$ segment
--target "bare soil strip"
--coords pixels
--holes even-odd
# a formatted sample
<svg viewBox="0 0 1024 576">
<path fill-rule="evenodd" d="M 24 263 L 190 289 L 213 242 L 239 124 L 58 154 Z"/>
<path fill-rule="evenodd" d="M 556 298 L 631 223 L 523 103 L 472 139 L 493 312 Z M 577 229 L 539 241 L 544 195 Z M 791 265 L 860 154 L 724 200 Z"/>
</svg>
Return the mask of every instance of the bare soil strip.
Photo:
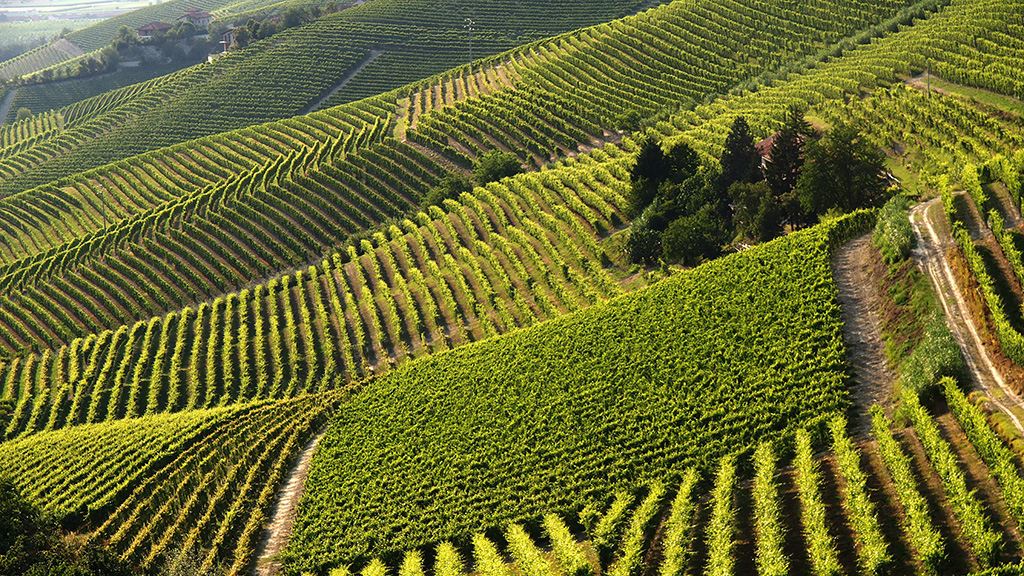
<svg viewBox="0 0 1024 576">
<path fill-rule="evenodd" d="M 316 434 L 303 449 L 296 464 L 289 473 L 272 509 L 269 522 L 264 530 L 257 552 L 257 561 L 253 573 L 257 576 L 272 576 L 280 571 L 281 563 L 277 557 L 288 542 L 296 517 L 296 507 L 304 492 L 306 480 L 313 455 L 320 440 L 327 429 Z"/>
<path fill-rule="evenodd" d="M 1007 384 L 995 366 L 978 333 L 946 256 L 946 250 L 954 244 L 951 238 L 939 238 L 934 220 L 941 212 L 941 199 L 934 199 L 913 207 L 910 212 L 911 221 L 917 241 L 913 256 L 930 278 L 939 301 L 943 307 L 948 324 L 960 347 L 975 385 L 987 392 L 993 404 L 1008 416 L 1018 430 L 1024 432 L 1021 421 L 1009 406 L 1022 406 L 1021 399 Z M 1001 394 L 992 394 L 995 390 Z"/>
<path fill-rule="evenodd" d="M 851 433 L 856 437 L 868 435 L 871 427 L 870 408 L 875 404 L 887 405 L 895 378 L 887 363 L 881 334 L 879 312 L 879 296 L 869 274 L 870 234 L 866 234 L 849 242 L 839 249 L 832 262 L 833 276 L 836 283 L 848 363 L 852 369 L 853 381 L 850 391 L 854 405 L 851 411 L 850 425 Z"/>
<path fill-rule="evenodd" d="M 319 109 L 327 100 L 351 81 L 355 76 L 361 72 L 371 63 L 384 53 L 375 49 L 370 51 L 367 57 L 354 69 L 343 77 L 343 79 L 329 92 L 324 96 L 315 102 L 302 113 L 308 114 Z"/>
</svg>

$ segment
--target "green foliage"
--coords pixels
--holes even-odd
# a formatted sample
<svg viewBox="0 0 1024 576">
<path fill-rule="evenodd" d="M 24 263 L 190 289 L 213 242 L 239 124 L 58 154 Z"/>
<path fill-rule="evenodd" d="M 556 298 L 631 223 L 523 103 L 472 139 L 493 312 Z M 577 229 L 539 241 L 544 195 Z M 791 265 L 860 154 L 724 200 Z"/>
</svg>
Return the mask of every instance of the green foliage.
<svg viewBox="0 0 1024 576">
<path fill-rule="evenodd" d="M 759 152 L 755 147 L 755 142 L 746 119 L 742 116 L 737 116 L 734 121 L 726 138 L 720 158 L 721 174 L 718 184 L 720 189 L 727 190 L 736 183 L 743 183 L 747 184 L 762 181 L 763 177 L 761 170 L 762 158 Z"/>
<path fill-rule="evenodd" d="M 802 168 L 796 185 L 795 192 L 806 214 L 810 216 L 818 216 L 837 209 L 842 213 L 861 208 L 880 207 L 886 200 L 887 181 L 884 176 L 885 155 L 853 125 L 840 125 L 835 127 L 821 139 L 813 140 L 807 144 Z"/>
<path fill-rule="evenodd" d="M 430 190 L 423 201 L 426 206 L 438 205 L 439 206 L 443 204 L 444 200 L 456 200 L 464 193 L 472 192 L 473 186 L 468 177 L 462 174 L 449 174 L 443 178 L 439 184 Z"/>
<path fill-rule="evenodd" d="M 842 503 L 852 526 L 857 543 L 858 562 L 863 574 L 871 576 L 886 574 L 893 558 L 888 551 L 886 542 L 883 536 L 874 505 L 870 498 L 867 483 L 868 478 L 861 466 L 861 456 L 846 432 L 846 419 L 837 416 L 830 424 L 832 436 L 832 445 L 839 471 L 843 479 L 844 486 Z"/>
<path fill-rule="evenodd" d="M 896 195 L 887 201 L 879 212 L 878 221 L 872 236 L 872 242 L 881 254 L 886 264 L 892 265 L 909 257 L 915 242 L 915 238 L 908 214 L 908 201 L 904 196 Z"/>
<path fill-rule="evenodd" d="M 177 454 L 199 437 L 219 426 L 233 415 L 234 410 L 219 408 L 172 415 L 161 415 L 106 424 L 94 424 L 28 436 L 22 439 L 0 444 L 0 474 L 22 484 L 28 496 L 42 505 L 45 510 L 57 520 L 79 523 L 88 519 L 92 512 L 109 512 L 109 507 L 123 497 L 132 484 L 142 481 L 155 467 L 164 465 L 169 455 Z M 67 486 L 68 475 L 79 479 L 74 486 Z"/>
<path fill-rule="evenodd" d="M 721 247 L 728 239 L 730 235 L 725 226 L 717 206 L 710 203 L 701 206 L 695 214 L 682 216 L 671 222 L 661 236 L 662 257 L 667 261 L 680 261 L 686 265 L 693 266 L 707 259 L 715 258 L 721 254 Z"/>
<path fill-rule="evenodd" d="M 755 183 L 737 182 L 728 188 L 728 193 L 735 207 L 733 222 L 740 234 L 760 242 L 768 241 L 782 234 L 782 208 L 778 200 L 772 194 L 767 182 L 761 181 Z"/>
<path fill-rule="evenodd" d="M 774 197 L 782 207 L 784 219 L 795 225 L 805 224 L 807 220 L 795 192 L 804 162 L 804 148 L 806 140 L 815 132 L 804 118 L 805 110 L 797 105 L 792 105 L 787 109 L 783 128 L 775 134 L 769 154 L 764 166 L 764 175 Z"/>
<path fill-rule="evenodd" d="M 0 477 L 0 572 L 6 575 L 31 575 L 46 576 L 64 574 L 79 576 L 127 576 L 134 572 L 108 550 L 93 544 L 89 544 L 63 533 L 55 522 L 21 494 L 13 482 L 5 477 Z"/>
<path fill-rule="evenodd" d="M 789 574 L 789 561 L 783 550 L 784 544 L 784 530 L 781 517 L 781 503 L 775 478 L 776 470 L 776 454 L 772 442 L 765 442 L 758 445 L 754 453 L 754 467 L 755 473 L 753 490 L 754 512 L 754 521 L 756 532 L 756 562 L 758 574 L 765 576 L 785 576 Z"/>
<path fill-rule="evenodd" d="M 796 435 L 796 456 L 794 463 L 796 470 L 796 480 L 801 506 L 801 519 L 813 573 L 820 576 L 834 576 L 841 573 L 841 567 L 838 560 L 838 554 L 834 540 L 829 531 L 825 505 L 820 492 L 820 474 L 817 463 L 814 459 L 810 433 L 801 428 Z"/>
<path fill-rule="evenodd" d="M 928 509 L 928 502 L 918 489 L 910 460 L 891 433 L 889 421 L 880 407 L 876 405 L 871 409 L 872 417 L 872 430 L 878 444 L 878 452 L 891 476 L 900 505 L 904 512 L 901 523 L 910 543 L 928 573 L 936 573 L 945 553 L 945 546 L 941 535 L 935 527 Z"/>
<path fill-rule="evenodd" d="M 545 557 L 522 526 L 514 523 L 505 532 L 505 538 L 508 545 L 508 549 L 520 572 L 525 576 L 548 576 L 556 569 Z"/>
<path fill-rule="evenodd" d="M 17 109 L 15 121 L 22 121 L 27 119 L 32 116 L 32 112 L 29 108 L 25 107 L 21 107 Z"/>
<path fill-rule="evenodd" d="M 697 474 L 692 470 L 688 470 L 683 476 L 671 506 L 671 511 L 665 525 L 662 563 L 658 569 L 657 576 L 681 576 L 684 572 L 690 559 L 696 508 L 696 499 L 694 491 L 698 478 Z"/>
<path fill-rule="evenodd" d="M 648 493 L 637 508 L 635 509 L 623 536 L 617 559 L 608 572 L 609 576 L 638 576 L 644 568 L 643 562 L 648 529 L 655 516 L 660 510 L 665 491 L 664 485 L 659 482 L 654 482 L 648 488 Z"/>
<path fill-rule="evenodd" d="M 523 170 L 518 157 L 514 154 L 497 150 L 493 150 L 478 158 L 473 164 L 473 179 L 477 186 L 484 186 L 488 184 L 518 174 Z"/>
<path fill-rule="evenodd" d="M 989 468 L 1000 487 L 1010 513 L 1020 526 L 1024 526 L 1024 481 L 1018 472 L 1013 453 L 1004 444 L 990 426 L 985 414 L 975 405 L 970 402 L 960 389 L 957 381 L 952 378 L 943 378 L 940 383 L 947 405 L 973 446 Z"/>
<path fill-rule="evenodd" d="M 904 410 L 909 417 L 931 463 L 941 480 L 944 490 L 952 508 L 958 519 L 965 538 L 969 543 L 980 564 L 984 567 L 991 567 L 997 558 L 1002 548 L 1002 535 L 992 529 L 991 523 L 985 514 L 983 505 L 976 493 L 968 488 L 965 475 L 959 464 L 959 459 L 949 444 L 941 435 L 938 428 L 927 411 L 920 403 L 917 395 L 911 390 L 903 390 L 902 397 Z"/>
<path fill-rule="evenodd" d="M 591 541 L 594 548 L 602 562 L 606 561 L 617 544 L 626 519 L 628 510 L 634 501 L 634 495 L 628 491 L 621 491 L 616 493 L 612 504 L 597 523 L 591 536 Z"/>
<path fill-rule="evenodd" d="M 732 576 L 735 560 L 733 553 L 734 537 L 736 530 L 735 521 L 736 507 L 734 501 L 734 495 L 736 479 L 736 455 L 728 455 L 722 459 L 711 496 L 711 514 L 706 528 L 707 548 L 707 565 L 705 573 L 711 576 Z"/>
<path fill-rule="evenodd" d="M 434 568 L 434 576 L 462 576 L 464 573 L 464 561 L 461 555 L 451 542 L 443 542 L 437 547 Z"/>
<path fill-rule="evenodd" d="M 399 576 L 425 576 L 422 556 L 419 551 L 414 550 L 406 552 L 399 570 Z"/>
<path fill-rule="evenodd" d="M 584 552 L 569 529 L 558 515 L 549 513 L 544 516 L 543 523 L 546 535 L 551 543 L 552 551 L 562 570 L 566 576 L 588 576 L 593 574 L 593 568 L 588 561 Z"/>
<path fill-rule="evenodd" d="M 684 467 L 707 471 L 720 456 L 753 441 L 777 436 L 845 408 L 843 346 L 829 263 L 834 247 L 874 223 L 871 214 L 858 213 L 667 278 L 652 287 L 528 329 L 404 364 L 372 383 L 341 409 L 314 457 L 306 492 L 287 555 L 289 570 L 343 563 L 452 538 L 466 538 L 477 526 L 494 526 L 536 518 L 547 512 L 571 513 L 620 486 L 658 479 L 673 484 Z M 574 473 L 551 475 L 549 454 L 573 453 Z M 626 438 L 648 437 L 643 446 L 663 446 L 656 454 L 641 450 L 625 454 L 619 448 Z M 471 479 L 479 474 L 472 462 L 487 462 L 488 489 L 477 489 Z M 407 504 L 427 498 L 424 486 L 430 486 L 429 513 L 408 514 L 416 508 Z M 523 486 L 531 486 L 529 494 L 508 505 L 508 493 L 523 493 Z M 407 411 L 407 406 L 431 406 L 428 410 Z M 729 414 L 728 429 L 716 425 Z"/>
</svg>

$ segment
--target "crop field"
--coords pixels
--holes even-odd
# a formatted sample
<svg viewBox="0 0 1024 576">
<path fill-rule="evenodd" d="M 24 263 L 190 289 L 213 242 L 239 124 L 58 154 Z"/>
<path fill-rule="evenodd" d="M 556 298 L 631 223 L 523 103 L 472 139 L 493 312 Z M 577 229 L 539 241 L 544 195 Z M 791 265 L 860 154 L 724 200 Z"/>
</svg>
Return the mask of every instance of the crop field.
<svg viewBox="0 0 1024 576">
<path fill-rule="evenodd" d="M 14 547 L 0 529 L 0 570 L 10 574 L 389 576 L 971 575 L 1021 573 L 1024 545 L 1024 229 L 1021 3 L 1017 0 L 669 1 L 374 0 L 323 15 L 205 64 L 33 85 L 3 85 L 12 105 L 0 132 L 0 510 L 23 539 Z M 120 25 L 174 18 L 184 7 L 201 7 L 227 23 L 235 13 L 274 15 L 293 4 L 166 1 L 97 23 L 0 65 L 8 78 L 105 46 Z M 846 181 L 834 164 L 869 166 L 868 178 Z M 862 188 L 879 191 L 851 207 Z"/>
</svg>

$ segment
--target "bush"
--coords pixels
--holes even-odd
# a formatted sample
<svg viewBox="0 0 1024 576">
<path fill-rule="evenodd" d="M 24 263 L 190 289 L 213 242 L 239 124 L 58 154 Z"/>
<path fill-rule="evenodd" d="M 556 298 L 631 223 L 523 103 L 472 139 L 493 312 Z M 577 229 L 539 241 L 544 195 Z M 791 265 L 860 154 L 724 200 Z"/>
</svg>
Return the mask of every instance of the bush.
<svg viewBox="0 0 1024 576">
<path fill-rule="evenodd" d="M 66 574 L 78 576 L 126 576 L 131 573 L 110 551 L 91 544 L 85 544 L 62 533 L 54 520 L 46 516 L 32 503 L 25 498 L 11 481 L 0 477 L 0 574 L 32 574 L 47 575 Z"/>
<path fill-rule="evenodd" d="M 915 242 L 915 238 L 907 210 L 908 204 L 906 198 L 898 195 L 888 200 L 880 211 L 872 239 L 873 244 L 880 252 L 886 264 L 892 265 L 909 257 Z"/>
<path fill-rule="evenodd" d="M 679 261 L 686 265 L 693 266 L 706 259 L 711 259 L 719 256 L 727 235 L 713 204 L 705 204 L 695 214 L 679 218 L 672 222 L 661 236 L 662 257 L 667 261 Z"/>
<path fill-rule="evenodd" d="M 473 164 L 473 178 L 477 186 L 484 186 L 489 183 L 518 174 L 523 170 L 520 161 L 514 154 L 497 150 L 492 150 L 479 157 Z"/>
<path fill-rule="evenodd" d="M 456 200 L 463 192 L 472 192 L 473 188 L 472 183 L 468 177 L 462 174 L 452 173 L 442 179 L 440 183 L 429 191 L 424 200 L 425 206 L 443 205 L 444 200 L 451 199 Z"/>
</svg>

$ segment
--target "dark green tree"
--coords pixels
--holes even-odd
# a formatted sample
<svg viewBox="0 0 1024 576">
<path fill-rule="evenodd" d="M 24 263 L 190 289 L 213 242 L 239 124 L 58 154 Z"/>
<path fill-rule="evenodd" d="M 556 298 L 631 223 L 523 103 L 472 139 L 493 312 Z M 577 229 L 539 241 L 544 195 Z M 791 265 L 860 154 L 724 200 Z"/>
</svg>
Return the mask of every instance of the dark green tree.
<svg viewBox="0 0 1024 576">
<path fill-rule="evenodd" d="M 863 207 L 881 207 L 887 199 L 886 191 L 888 186 L 885 176 L 885 156 L 879 149 L 862 136 L 856 128 L 850 125 L 838 125 L 823 138 L 807 146 L 804 166 L 796 187 L 796 194 L 803 209 L 810 215 L 819 216 L 835 208 L 845 213 Z"/>
<path fill-rule="evenodd" d="M 689 266 L 697 265 L 705 260 L 715 258 L 721 254 L 721 248 L 729 239 L 729 235 L 713 203 L 703 204 L 696 212 L 681 217 L 671 222 L 661 237 L 662 256 L 667 263 L 677 261 Z"/>
<path fill-rule="evenodd" d="M 234 38 L 232 48 L 242 48 L 247 47 L 251 39 L 251 35 L 248 26 L 244 27 L 239 27 L 234 30 Z"/>
<path fill-rule="evenodd" d="M 644 219 L 638 219 L 631 224 L 624 248 L 625 253 L 629 261 L 633 263 L 648 265 L 655 265 L 662 252 L 661 241 L 661 231 L 652 229 Z"/>
<path fill-rule="evenodd" d="M 804 109 L 792 105 L 787 112 L 785 123 L 781 131 L 776 134 L 764 171 L 764 175 L 774 197 L 778 200 L 783 212 L 783 217 L 796 227 L 807 223 L 798 200 L 795 196 L 794 192 L 803 164 L 803 154 L 805 142 L 813 135 L 813 130 L 804 117 Z"/>
<path fill-rule="evenodd" d="M 719 181 L 720 190 L 728 190 L 735 182 L 755 182 L 764 178 L 761 172 L 761 156 L 755 146 L 755 142 L 748 124 L 743 116 L 738 116 L 734 121 L 725 142 L 720 162 L 722 171 Z"/>
<path fill-rule="evenodd" d="M 478 186 L 482 186 L 500 179 L 518 174 L 522 171 L 521 161 L 514 154 L 497 150 L 492 150 L 477 158 L 473 166 L 473 179 Z"/>
<path fill-rule="evenodd" d="M 297 7 L 291 7 L 286 9 L 283 15 L 281 22 L 284 28 L 290 28 L 298 26 L 304 22 L 307 18 L 303 10 Z"/>
<path fill-rule="evenodd" d="M 464 192 L 471 192 L 473 188 L 472 183 L 468 177 L 462 174 L 456 173 L 452 173 L 442 179 L 440 183 L 429 191 L 425 199 L 425 205 L 441 205 L 445 199 L 456 199 Z"/>
<path fill-rule="evenodd" d="M 739 234 L 762 243 L 780 235 L 782 231 L 781 222 L 781 208 L 777 200 L 772 194 L 766 182 L 762 180 L 756 183 L 736 182 L 729 189 L 729 194 L 735 207 L 735 213 L 733 223 Z"/>
<path fill-rule="evenodd" d="M 640 148 L 635 162 L 630 172 L 631 186 L 629 194 L 627 212 L 630 217 L 639 216 L 656 198 L 660 184 L 668 178 L 668 171 L 664 153 L 659 142 L 652 137 L 643 137 L 640 143 Z"/>
<path fill-rule="evenodd" d="M 54 521 L 45 515 L 22 495 L 13 483 L 5 478 L 0 478 L 0 574 L 7 576 L 25 575 L 30 576 L 126 576 L 132 572 L 121 564 L 111 552 L 91 544 L 86 544 L 63 533 Z"/>
</svg>

